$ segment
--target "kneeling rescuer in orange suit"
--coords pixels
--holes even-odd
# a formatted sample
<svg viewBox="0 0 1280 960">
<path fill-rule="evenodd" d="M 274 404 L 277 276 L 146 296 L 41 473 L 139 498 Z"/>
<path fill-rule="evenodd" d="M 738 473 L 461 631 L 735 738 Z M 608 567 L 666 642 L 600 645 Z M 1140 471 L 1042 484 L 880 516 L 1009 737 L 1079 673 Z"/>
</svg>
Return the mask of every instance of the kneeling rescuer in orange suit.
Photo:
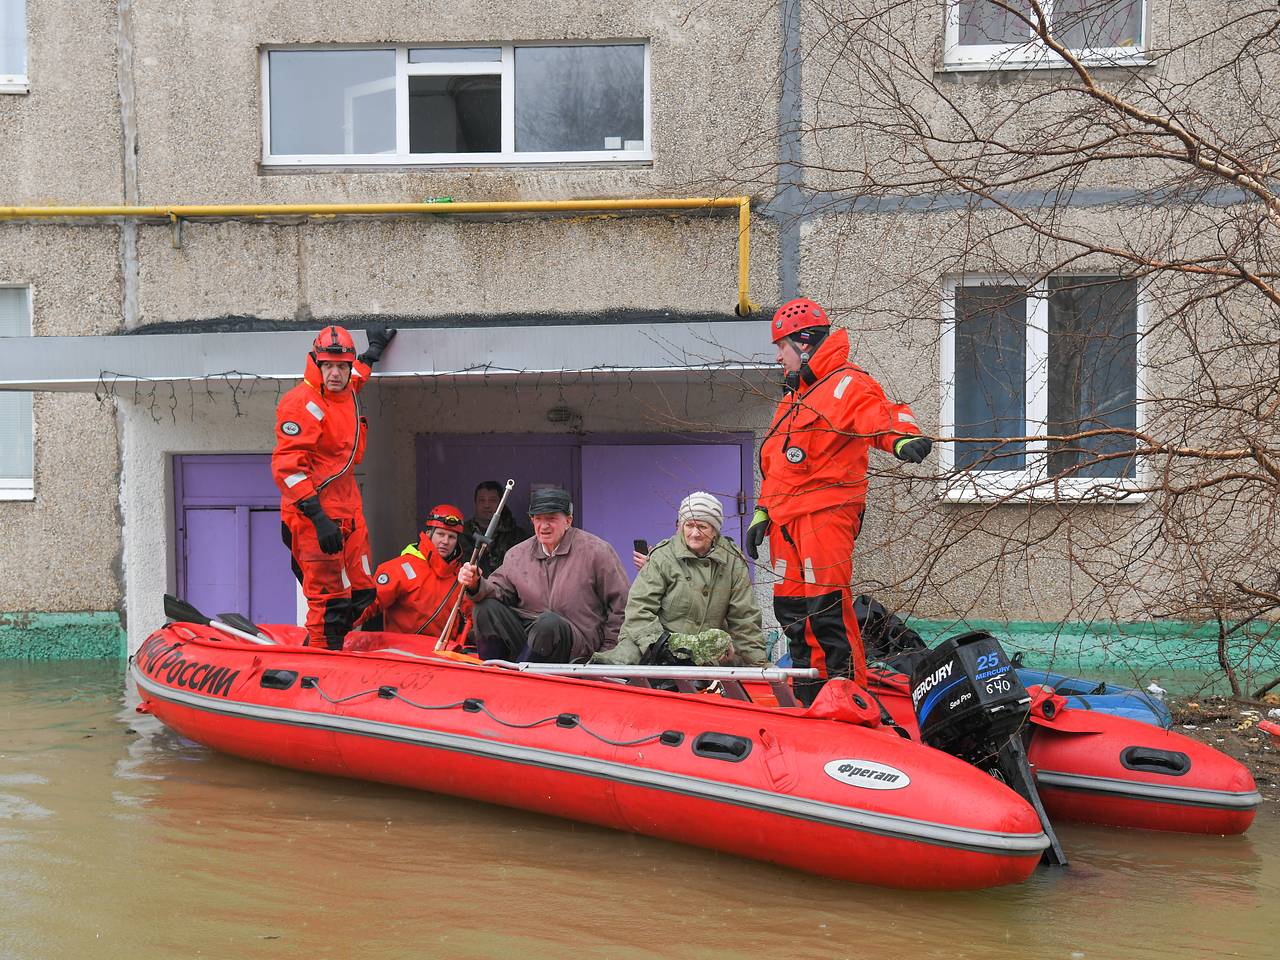
<svg viewBox="0 0 1280 960">
<path fill-rule="evenodd" d="M 354 469 L 363 457 L 367 425 L 360 413 L 357 395 L 369 380 L 371 369 L 397 331 L 379 328 L 369 330 L 369 350 L 358 359 L 351 334 L 341 326 L 328 326 L 318 334 L 307 357 L 304 381 L 286 393 L 278 404 L 272 472 L 281 493 L 282 538 L 291 551 L 294 569 L 308 602 L 307 645 L 341 649 L 344 636 L 375 597 L 368 535 Z"/>
<path fill-rule="evenodd" d="M 889 402 L 879 382 L 849 360 L 850 342 L 845 330 L 831 331 L 826 311 L 814 301 L 799 297 L 786 303 L 775 312 L 770 331 L 786 376 L 786 389 L 760 450 L 761 485 L 756 510 L 746 536 L 748 552 L 754 560 L 767 536 L 775 575 L 774 612 L 787 638 L 794 667 L 816 667 L 822 680 L 796 683 L 796 694 L 803 703 L 811 703 L 827 677 L 846 675 L 866 684 L 865 656 L 852 601 L 852 555 L 866 501 L 868 456 L 873 445 L 905 461 L 920 463 L 932 448 L 907 405 Z"/>
</svg>

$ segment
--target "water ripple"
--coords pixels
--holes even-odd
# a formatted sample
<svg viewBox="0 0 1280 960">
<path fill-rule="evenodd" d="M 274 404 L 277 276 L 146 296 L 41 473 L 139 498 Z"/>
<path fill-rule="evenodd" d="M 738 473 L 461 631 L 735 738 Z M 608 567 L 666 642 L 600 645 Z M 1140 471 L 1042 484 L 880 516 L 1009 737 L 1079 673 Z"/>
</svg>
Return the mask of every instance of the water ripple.
<svg viewBox="0 0 1280 960">
<path fill-rule="evenodd" d="M 24 797 L 14 794 L 0 793 L 0 819 L 13 820 L 41 820 L 53 816 L 52 811 Z"/>
</svg>

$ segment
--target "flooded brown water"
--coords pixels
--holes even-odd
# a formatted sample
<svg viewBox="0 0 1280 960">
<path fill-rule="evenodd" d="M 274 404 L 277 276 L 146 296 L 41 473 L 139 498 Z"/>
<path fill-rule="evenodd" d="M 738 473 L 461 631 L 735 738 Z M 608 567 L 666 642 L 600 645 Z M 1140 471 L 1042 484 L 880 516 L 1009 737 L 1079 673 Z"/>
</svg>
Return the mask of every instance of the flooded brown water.
<svg viewBox="0 0 1280 960">
<path fill-rule="evenodd" d="M 978 893 L 917 894 L 838 883 L 706 851 L 445 797 L 282 770 L 215 754 L 134 713 L 120 665 L 5 663 L 0 672 L 0 959 L 59 958 L 507 958 L 912 958 L 1141 958 L 1280 957 L 1280 816 L 1270 811 L 1242 838 L 1193 837 L 1061 826 L 1060 835 L 1074 861 L 1067 871 L 1040 870 L 1026 885 Z"/>
</svg>

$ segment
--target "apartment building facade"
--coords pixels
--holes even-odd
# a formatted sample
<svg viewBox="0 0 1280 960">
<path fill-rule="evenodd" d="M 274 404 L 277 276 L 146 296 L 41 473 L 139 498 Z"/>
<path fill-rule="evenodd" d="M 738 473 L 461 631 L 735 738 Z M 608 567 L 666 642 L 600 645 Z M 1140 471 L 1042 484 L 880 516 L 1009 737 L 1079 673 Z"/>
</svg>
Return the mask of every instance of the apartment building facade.
<svg viewBox="0 0 1280 960">
<path fill-rule="evenodd" d="M 12 347 L 0 361 L 0 545 L 11 656 L 133 650 L 160 619 L 163 591 L 270 621 L 291 618 L 297 604 L 278 530 L 278 496 L 267 474 L 275 402 L 300 373 L 311 334 L 328 322 L 401 330 L 364 399 L 371 444 L 360 474 L 376 554 L 385 559 L 414 537 L 419 516 L 441 499 L 467 507 L 476 481 L 516 477 L 518 513 L 534 483 L 561 482 L 575 493 L 580 523 L 618 546 L 667 535 L 684 491 L 711 488 L 736 515 L 727 529 L 739 536 L 756 486 L 754 452 L 779 394 L 763 315 L 793 294 L 817 298 L 854 334 L 855 356 L 942 437 L 997 439 L 938 447 L 943 472 L 967 468 L 968 487 L 939 483 L 938 468 L 879 463 L 857 571 L 928 618 L 1080 619 L 1088 595 L 1052 504 L 1138 477 L 1139 463 L 1123 451 L 1043 497 L 1007 496 L 1056 456 L 1049 446 L 1015 439 L 1093 418 L 1104 396 L 1107 424 L 1139 427 L 1148 303 L 1138 280 L 1098 253 L 1068 271 L 1061 250 L 1021 250 L 994 225 L 978 251 L 954 234 L 974 211 L 906 196 L 895 122 L 869 133 L 887 101 L 847 52 L 867 11 L 794 2 L 712 3 L 658 9 L 644 3 L 460 4 L 374 0 L 361 5 L 0 0 L 0 203 L 25 210 L 0 220 L 0 330 Z M 936 112 L 939 101 L 978 117 L 1063 76 L 1063 65 L 974 0 L 912 4 L 892 24 L 881 75 L 903 83 L 893 106 Z M 1177 68 L 1149 54 L 1169 41 L 1150 4 L 1137 0 L 1093 23 L 1087 1 L 1077 47 L 1122 85 Z M 1133 221 L 1141 164 L 1131 184 L 1093 183 L 1087 203 L 1062 205 L 1098 236 L 1121 235 Z M 1097 517 L 1150 510 L 1140 496 L 1095 504 Z M 537 203 L 608 199 L 619 208 L 548 210 Z M 930 537 L 966 534 L 923 568 Z M 1085 389 L 1062 357 L 1091 350 Z M 645 208 L 645 202 L 717 197 L 724 204 Z M 1047 332 L 1104 330 L 1090 348 Z M 427 203 L 443 212 L 373 209 L 359 205 Z M 1094 277 L 1083 296 L 1062 277 Z M 1009 538 L 1037 541 L 1014 560 Z M 1099 612 L 1137 618 L 1138 603 Z M 525 205 L 480 211 L 462 203 Z M 745 233 L 738 196 L 751 198 Z"/>
</svg>

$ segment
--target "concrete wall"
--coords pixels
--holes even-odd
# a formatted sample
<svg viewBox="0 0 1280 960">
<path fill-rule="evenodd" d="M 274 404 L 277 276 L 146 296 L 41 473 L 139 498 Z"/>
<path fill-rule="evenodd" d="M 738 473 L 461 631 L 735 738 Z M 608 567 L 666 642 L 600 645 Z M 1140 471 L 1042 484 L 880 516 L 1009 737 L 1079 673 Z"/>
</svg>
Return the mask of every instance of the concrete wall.
<svg viewBox="0 0 1280 960">
<path fill-rule="evenodd" d="M 182 248 L 174 249 L 169 228 L 140 228 L 139 323 L 171 322 L 210 317 L 246 315 L 283 320 L 351 316 L 578 311 L 613 308 L 717 312 L 729 316 L 738 300 L 738 228 L 735 210 L 732 216 L 567 218 L 490 222 L 443 219 L 422 221 L 388 220 L 302 224 L 196 223 L 185 225 Z M 777 300 L 775 229 L 759 219 L 752 228 L 752 299 L 767 303 Z"/>
<path fill-rule="evenodd" d="M 89 396 L 37 394 L 33 400 L 35 451 L 33 501 L 0 501 L 0 610 L 18 613 L 0 618 L 0 656 L 117 656 L 121 649 L 118 608 L 122 599 L 118 437 L 113 407 Z M 0 164 L 4 204 L 114 204 L 124 199 L 116 3 L 28 3 L 27 9 L 28 94 L 0 94 Z M 104 334 L 120 326 L 122 236 L 116 226 L 61 226 L 0 223 L 0 281 L 32 286 L 34 335 Z"/>
<path fill-rule="evenodd" d="M 73 612 L 116 609 L 121 594 L 118 492 L 119 474 L 118 438 L 113 407 L 88 395 L 36 394 L 33 403 L 35 450 L 34 471 L 35 499 L 30 501 L 0 501 L 0 565 L 6 573 L 0 581 L 0 610 Z M 24 226 L 11 224 L 0 228 L 0 281 L 31 285 L 35 335 L 87 335 L 108 333 L 117 327 L 120 289 L 119 232 L 115 227 Z"/>
<path fill-rule="evenodd" d="M 228 0 L 175 8 L 162 0 L 136 0 L 134 7 L 139 134 L 143 147 L 138 178 L 144 203 L 183 197 L 187 202 L 405 199 L 444 195 L 460 199 L 542 198 L 671 194 L 714 183 L 707 174 L 726 163 L 755 118 L 774 109 L 773 75 L 779 52 L 774 5 L 764 0 L 659 6 L 635 0 L 612 2 L 569 0 L 551 5 L 530 0 L 504 4 L 373 0 L 356 5 L 276 3 Z M 263 46 L 300 43 L 393 44 L 468 41 L 497 43 L 542 40 L 590 40 L 647 38 L 652 44 L 652 118 L 654 163 L 650 166 L 430 169 L 409 172 L 266 174 L 258 169 L 262 150 L 259 51 Z"/>
<path fill-rule="evenodd" d="M 114 204 L 123 200 L 121 129 L 117 75 L 117 24 L 115 3 L 60 0 L 27 3 L 29 93 L 0 95 L 0 169 L 3 173 L 3 204 Z"/>
</svg>

